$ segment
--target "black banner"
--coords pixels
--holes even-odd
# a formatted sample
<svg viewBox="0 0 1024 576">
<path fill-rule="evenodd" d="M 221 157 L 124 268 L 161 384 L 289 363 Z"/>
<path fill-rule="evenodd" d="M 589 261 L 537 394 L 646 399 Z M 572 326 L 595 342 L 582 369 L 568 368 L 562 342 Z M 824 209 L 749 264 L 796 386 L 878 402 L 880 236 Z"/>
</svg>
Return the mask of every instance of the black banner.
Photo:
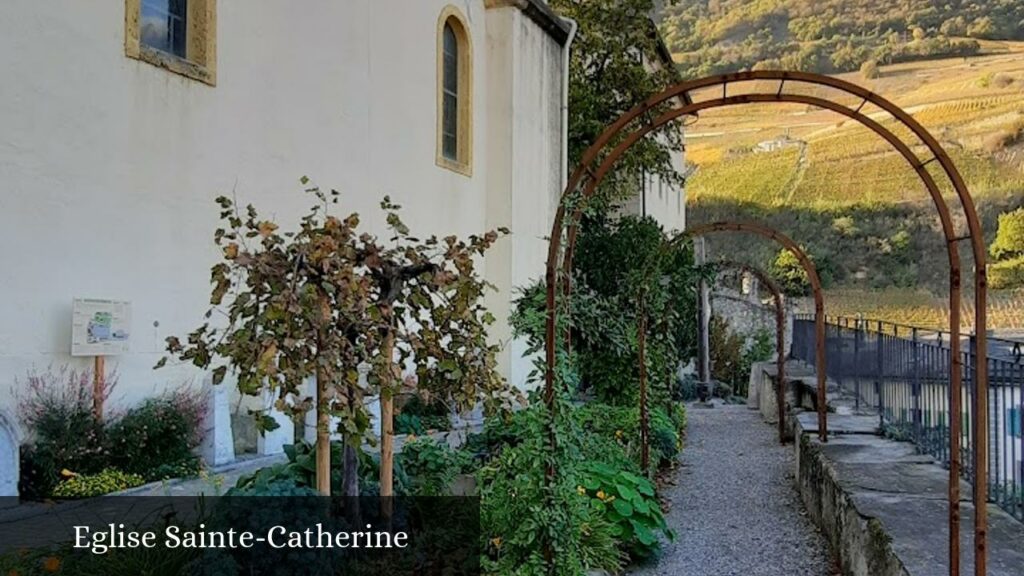
<svg viewBox="0 0 1024 576">
<path fill-rule="evenodd" d="M 128 497 L 120 496 L 51 504 L 34 504 L 8 509 L 0 515 L 0 574 L 37 574 L 189 576 L 281 575 L 479 575 L 480 505 L 475 497 L 334 498 L 306 496 L 255 497 Z"/>
</svg>

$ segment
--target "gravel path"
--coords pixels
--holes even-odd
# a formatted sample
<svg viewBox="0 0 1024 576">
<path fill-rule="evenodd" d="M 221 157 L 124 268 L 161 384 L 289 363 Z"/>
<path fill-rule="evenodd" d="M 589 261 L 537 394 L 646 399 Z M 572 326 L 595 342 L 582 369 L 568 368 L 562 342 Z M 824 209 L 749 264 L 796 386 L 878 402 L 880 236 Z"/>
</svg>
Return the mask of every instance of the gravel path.
<svg viewBox="0 0 1024 576">
<path fill-rule="evenodd" d="M 794 485 L 793 447 L 778 445 L 776 428 L 764 423 L 757 412 L 742 406 L 719 406 L 713 409 L 689 408 L 688 413 L 688 432 L 676 485 L 663 490 L 669 506 L 667 522 L 679 535 L 675 542 L 665 543 L 660 558 L 630 572 L 639 575 L 722 576 L 830 576 L 835 574 L 825 540 L 808 519 Z"/>
</svg>

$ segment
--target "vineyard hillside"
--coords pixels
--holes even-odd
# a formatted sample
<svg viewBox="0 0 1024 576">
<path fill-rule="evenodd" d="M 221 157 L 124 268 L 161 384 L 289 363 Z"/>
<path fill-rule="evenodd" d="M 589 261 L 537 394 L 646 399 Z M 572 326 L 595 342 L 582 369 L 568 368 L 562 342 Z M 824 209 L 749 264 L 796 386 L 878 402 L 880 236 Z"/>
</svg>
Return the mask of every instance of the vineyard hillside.
<svg viewBox="0 0 1024 576">
<path fill-rule="evenodd" d="M 688 222 L 696 223 L 725 219 L 754 219 L 779 228 L 806 245 L 817 260 L 830 287 L 855 302 L 852 293 L 892 290 L 902 293 L 943 295 L 948 285 L 948 262 L 933 203 L 915 172 L 886 142 L 864 127 L 832 113 L 795 105 L 753 105 L 705 111 L 687 131 L 687 184 Z M 872 79 L 857 72 L 839 75 L 890 99 L 908 111 L 939 139 L 959 168 L 977 204 L 989 244 L 994 237 L 998 215 L 1024 205 L 1024 43 L 987 42 L 985 55 L 880 66 Z M 737 238 L 715 238 L 711 245 L 725 254 L 743 250 L 753 263 L 769 268 L 778 248 Z M 893 120 L 877 110 L 866 110 L 872 117 L 902 136 L 907 135 Z M 947 196 L 953 193 L 936 164 L 928 167 Z M 951 197 L 957 227 L 962 229 L 964 217 Z M 919 313 L 928 305 L 908 306 Z"/>
</svg>

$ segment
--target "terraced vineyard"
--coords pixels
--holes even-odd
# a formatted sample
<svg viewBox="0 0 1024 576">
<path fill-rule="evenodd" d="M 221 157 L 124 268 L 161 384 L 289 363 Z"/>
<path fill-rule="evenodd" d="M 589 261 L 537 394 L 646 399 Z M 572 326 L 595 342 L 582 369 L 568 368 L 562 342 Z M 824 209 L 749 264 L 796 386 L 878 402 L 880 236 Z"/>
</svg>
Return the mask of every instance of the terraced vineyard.
<svg viewBox="0 0 1024 576">
<path fill-rule="evenodd" d="M 755 220 L 780 228 L 805 245 L 819 261 L 831 281 L 829 313 L 863 313 L 910 324 L 937 326 L 949 320 L 945 299 L 947 262 L 934 208 L 915 171 L 887 143 L 865 127 L 830 113 L 797 106 L 753 106 L 705 111 L 687 134 L 687 160 L 696 168 L 687 183 L 688 222 L 697 223 L 726 218 Z M 883 67 L 878 79 L 866 80 L 856 73 L 843 78 L 864 85 L 906 109 L 941 141 L 966 181 L 981 215 L 988 243 L 994 236 L 998 214 L 1024 205 L 1024 44 L 1005 42 L 985 45 L 994 54 L 973 58 L 910 63 Z M 996 328 L 1024 328 L 1024 293 L 993 294 L 991 317 Z M 768 268 L 778 249 L 737 237 L 722 237 L 711 244 L 717 253 L 744 254 L 753 263 Z M 864 112 L 899 134 L 896 123 L 883 112 L 866 108 Z M 946 196 L 953 193 L 937 164 L 928 166 Z M 962 226 L 962 213 L 953 202 L 954 220 Z M 965 326 L 974 320 L 968 313 Z M 923 155 L 922 146 L 912 148 Z"/>
<path fill-rule="evenodd" d="M 860 313 L 866 318 L 883 320 L 928 328 L 943 329 L 949 326 L 949 307 L 946 298 L 923 291 L 899 289 L 889 289 L 873 292 L 837 289 L 825 292 L 826 314 L 856 317 Z M 989 328 L 997 330 L 1024 330 L 1024 290 L 994 292 L 990 296 L 988 318 Z M 973 294 L 963 297 L 962 318 L 962 328 L 969 329 L 974 325 Z M 813 303 L 807 299 L 799 303 L 801 310 L 813 311 Z"/>
</svg>

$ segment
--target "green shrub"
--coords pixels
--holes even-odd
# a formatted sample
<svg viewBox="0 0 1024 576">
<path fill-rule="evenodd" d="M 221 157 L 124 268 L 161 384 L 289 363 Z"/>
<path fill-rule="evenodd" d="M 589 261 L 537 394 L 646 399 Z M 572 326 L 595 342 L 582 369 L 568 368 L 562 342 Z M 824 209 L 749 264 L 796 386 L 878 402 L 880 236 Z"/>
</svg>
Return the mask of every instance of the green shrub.
<svg viewBox="0 0 1024 576">
<path fill-rule="evenodd" d="M 470 460 L 465 453 L 452 450 L 447 444 L 443 444 L 429 437 L 423 437 L 406 442 L 397 458 L 401 460 L 402 467 L 409 479 L 412 494 L 419 496 L 439 496 L 448 494 L 456 475 L 468 469 Z"/>
<path fill-rule="evenodd" d="M 168 473 L 176 469 L 192 471 L 197 468 L 197 461 L 193 453 L 201 439 L 204 404 L 195 392 L 184 389 L 159 397 L 146 400 L 139 406 L 130 410 L 109 426 L 106 435 L 106 447 L 111 465 L 126 472 L 139 474 L 150 480 L 164 479 Z"/>
<path fill-rule="evenodd" d="M 585 434 L 584 448 L 593 436 L 613 440 L 627 460 L 631 462 L 638 472 L 641 459 L 639 408 L 613 406 L 597 403 L 589 403 L 578 409 L 576 414 L 580 427 Z M 672 460 L 678 455 L 679 436 L 677 427 L 662 408 L 656 407 L 649 410 L 650 435 L 649 440 L 651 471 L 660 463 Z M 585 458 L 602 460 L 612 465 L 618 464 L 612 456 L 602 459 L 596 454 L 584 454 Z"/>
<path fill-rule="evenodd" d="M 647 558 L 659 548 L 658 531 L 673 540 L 676 535 L 666 524 L 651 480 L 630 472 L 619 470 L 600 462 L 585 462 L 580 469 L 580 485 L 577 491 L 590 497 L 591 509 L 598 512 L 613 525 L 612 534 L 623 543 L 631 556 L 635 558 Z"/>
<path fill-rule="evenodd" d="M 997 262 L 989 265 L 988 270 L 988 279 L 990 288 L 995 289 L 1009 289 L 1018 288 L 1024 286 L 1024 257 L 1014 258 L 1014 259 Z"/>
<path fill-rule="evenodd" d="M 303 488 L 316 489 L 316 468 L 315 447 L 305 441 L 284 447 L 288 462 L 262 468 L 239 478 L 234 488 L 228 490 L 227 495 L 262 493 L 272 489 L 280 491 L 282 486 L 288 485 L 299 489 Z M 370 496 L 379 494 L 379 454 L 358 451 L 358 473 L 361 495 Z M 339 442 L 331 442 L 331 478 L 332 494 L 341 493 L 344 470 L 343 444 Z M 394 465 L 394 488 L 396 496 L 407 494 L 408 479 L 402 467 L 401 460 L 396 457 Z"/>
<path fill-rule="evenodd" d="M 19 416 L 27 435 L 27 443 L 21 447 L 19 489 L 24 498 L 47 498 L 60 480 L 60 471 L 67 470 L 82 474 L 91 474 L 101 471 L 106 466 L 106 456 L 103 445 L 103 424 L 95 418 L 93 411 L 93 377 L 90 371 L 77 372 L 66 367 L 42 372 L 30 371 L 25 382 L 17 382 L 16 390 L 22 391 L 17 398 Z M 116 375 L 107 379 L 106 396 L 116 383 Z"/>
<path fill-rule="evenodd" d="M 394 434 L 410 434 L 423 435 L 432 430 L 449 430 L 451 425 L 449 409 L 443 402 L 426 402 L 418 395 L 413 397 L 401 407 L 394 421 Z"/>
<path fill-rule="evenodd" d="M 96 474 L 86 475 L 76 475 L 58 484 L 53 491 L 54 498 L 71 499 L 88 498 L 102 495 L 139 486 L 145 483 L 145 479 L 141 475 L 126 473 L 116 469 L 108 468 Z"/>
<path fill-rule="evenodd" d="M 588 505 L 589 499 L 576 490 L 576 475 L 570 462 L 563 462 L 565 469 L 559 471 L 552 487 L 545 487 L 545 468 L 537 438 L 531 436 L 521 444 L 503 450 L 477 474 L 481 505 L 482 551 L 482 567 L 485 574 L 515 574 L 519 576 L 543 576 L 549 574 L 542 543 L 547 537 L 554 545 L 554 573 L 558 576 L 577 576 L 589 570 L 601 570 L 617 574 L 623 563 L 623 555 L 613 531 L 615 527 L 605 519 L 602 512 Z"/>
<path fill-rule="evenodd" d="M 1006 260 L 1024 257 L 1024 207 L 998 216 L 998 225 L 996 238 L 990 247 L 990 253 L 996 260 Z"/>
</svg>

